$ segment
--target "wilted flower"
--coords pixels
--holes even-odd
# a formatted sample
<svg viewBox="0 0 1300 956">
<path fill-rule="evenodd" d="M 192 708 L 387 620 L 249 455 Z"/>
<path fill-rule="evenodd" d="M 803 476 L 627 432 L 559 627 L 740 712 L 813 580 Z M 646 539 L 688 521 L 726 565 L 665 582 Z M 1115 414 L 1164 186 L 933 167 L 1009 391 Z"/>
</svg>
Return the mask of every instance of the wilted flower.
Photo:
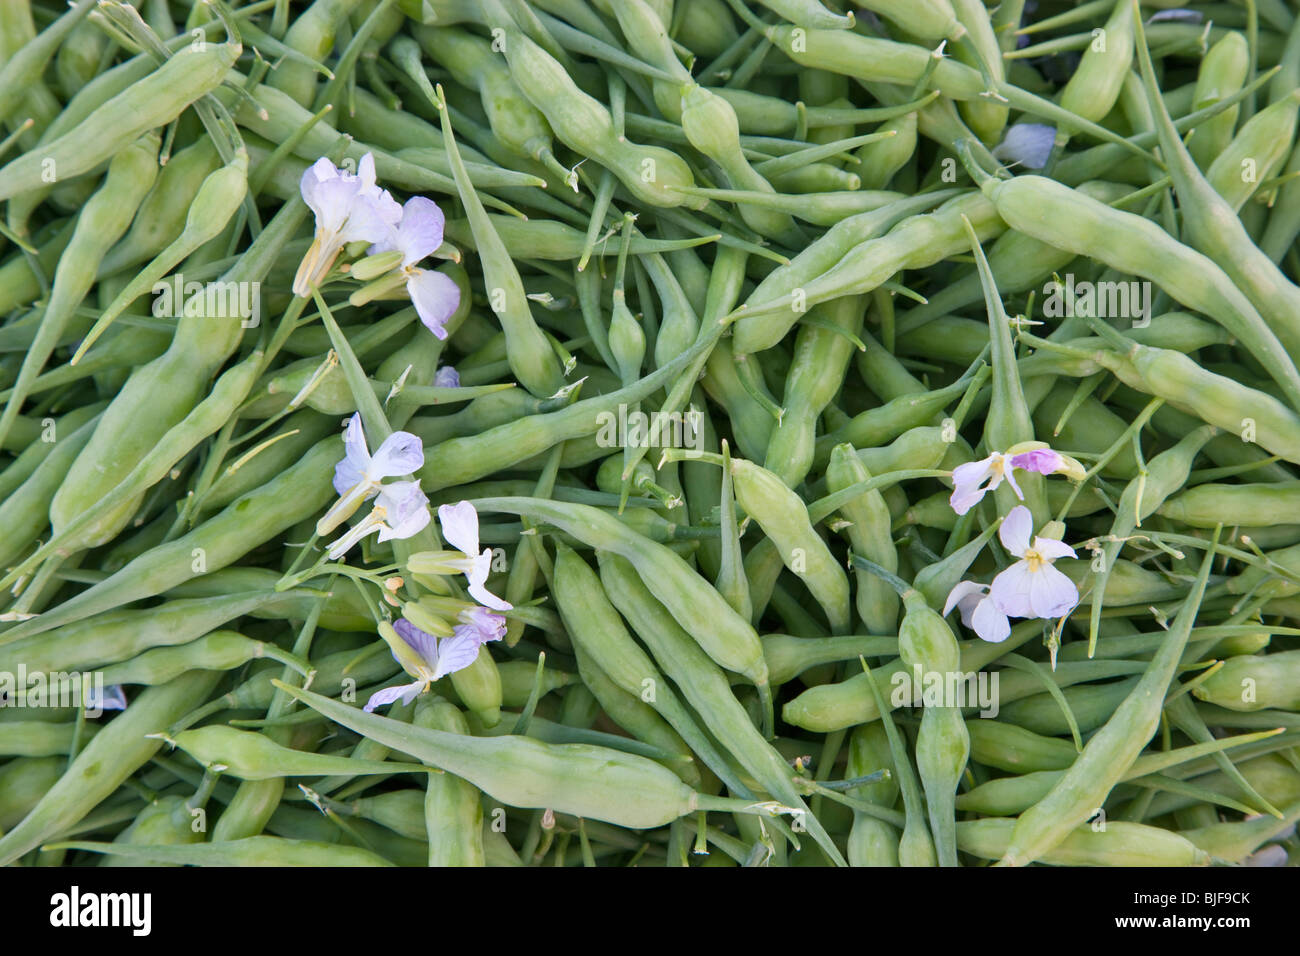
<svg viewBox="0 0 1300 956">
<path fill-rule="evenodd" d="M 417 574 L 465 574 L 468 582 L 467 592 L 480 604 L 496 610 L 510 610 L 512 605 L 492 594 L 485 586 L 491 570 L 492 552 L 488 547 L 479 552 L 478 514 L 470 502 L 462 501 L 454 505 L 439 506 L 438 513 L 444 536 L 459 551 L 433 551 L 416 553 L 408 559 L 407 570 Z"/>
<path fill-rule="evenodd" d="M 427 497 L 422 492 L 417 481 L 405 481 L 381 485 L 371 512 L 329 547 L 327 554 L 331 560 L 337 560 L 361 539 L 375 531 L 379 531 L 379 541 L 410 538 L 425 528 L 431 520 Z"/>
<path fill-rule="evenodd" d="M 1013 471 L 1019 469 L 1046 475 L 1059 472 L 1074 475 L 1079 468 L 1076 462 L 1044 446 L 1016 454 L 992 452 L 985 459 L 960 465 L 953 472 L 954 488 L 949 502 L 957 514 L 964 514 L 972 507 L 980 502 L 986 493 L 998 487 L 1005 478 L 1019 499 L 1024 497 L 1014 478 Z"/>
</svg>

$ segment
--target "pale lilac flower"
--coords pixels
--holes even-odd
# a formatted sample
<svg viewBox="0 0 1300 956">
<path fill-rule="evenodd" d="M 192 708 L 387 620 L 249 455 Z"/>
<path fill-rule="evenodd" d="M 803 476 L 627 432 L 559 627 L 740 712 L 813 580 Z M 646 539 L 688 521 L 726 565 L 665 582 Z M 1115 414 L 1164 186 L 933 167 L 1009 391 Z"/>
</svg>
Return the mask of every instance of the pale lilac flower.
<svg viewBox="0 0 1300 956">
<path fill-rule="evenodd" d="M 983 640 L 994 643 L 1004 641 L 1010 635 L 1010 624 L 1006 614 L 1002 612 L 988 595 L 989 586 L 974 582 L 964 581 L 956 585 L 950 593 L 943 611 L 945 617 L 957 606 L 963 625 L 975 632 Z"/>
<path fill-rule="evenodd" d="M 460 379 L 457 370 L 451 366 L 443 366 L 436 371 L 433 383 L 435 387 L 457 388 L 460 387 Z"/>
<path fill-rule="evenodd" d="M 360 415 L 355 413 L 349 421 L 344 433 L 345 457 L 336 465 L 333 485 L 340 498 L 317 523 L 317 535 L 326 535 L 354 513 L 361 503 L 379 493 L 383 479 L 414 473 L 423 467 L 424 460 L 422 443 L 418 437 L 406 431 L 396 431 L 383 441 L 372 458 L 367 448 Z"/>
<path fill-rule="evenodd" d="M 1056 619 L 1068 613 L 1079 603 L 1078 591 L 1071 579 L 1052 565 L 1057 558 L 1076 557 L 1073 549 L 1059 540 L 1035 535 L 1031 547 L 1032 517 L 1027 507 L 1017 506 L 1007 515 L 999 529 L 999 537 L 1008 552 L 1021 559 L 1003 571 L 992 581 L 989 597 L 1000 611 L 1010 617 Z"/>
<path fill-rule="evenodd" d="M 379 532 L 379 542 L 410 538 L 425 528 L 432 521 L 427 498 L 420 489 L 418 481 L 405 481 L 381 485 L 371 512 L 329 547 L 327 554 L 331 560 L 336 560 L 363 538 L 375 531 Z"/>
<path fill-rule="evenodd" d="M 961 515 L 980 502 L 986 493 L 998 487 L 1005 478 L 1017 497 L 1023 500 L 1024 496 L 1014 478 L 1013 472 L 1016 468 L 1049 475 L 1066 467 L 1066 458 L 1048 448 L 1042 448 L 1014 455 L 993 452 L 983 460 L 962 464 L 953 470 L 954 489 L 949 501 L 956 513 Z"/>
<path fill-rule="evenodd" d="M 417 196 L 408 200 L 402 208 L 400 222 L 388 229 L 387 234 L 370 247 L 369 253 L 373 255 L 393 251 L 401 252 L 402 258 L 399 269 L 412 302 L 422 322 L 440 339 L 446 339 L 445 323 L 454 314 L 460 303 L 460 290 L 454 281 L 442 273 L 418 268 L 417 264 L 437 250 L 443 243 L 445 215 L 432 200 Z"/>
<path fill-rule="evenodd" d="M 1183 8 L 1158 11 L 1147 20 L 1147 24 L 1170 21 L 1177 22 L 1199 23 L 1203 22 L 1203 13 L 1199 11 Z"/>
<path fill-rule="evenodd" d="M 441 505 L 437 511 L 445 538 L 462 553 L 463 558 L 452 557 L 444 562 L 451 570 L 465 574 L 468 581 L 467 590 L 473 598 L 486 607 L 498 610 L 510 610 L 512 605 L 490 593 L 485 586 L 491 569 L 492 550 L 488 547 L 479 553 L 478 517 L 475 508 L 466 500 L 453 505 Z"/>
<path fill-rule="evenodd" d="M 461 623 L 453 628 L 455 635 L 472 634 L 481 642 L 498 640 L 505 635 L 507 625 L 504 617 L 480 606 L 470 606 L 456 616 Z"/>
<path fill-rule="evenodd" d="M 402 209 L 388 192 L 377 187 L 373 154 L 367 153 L 360 161 L 357 175 L 337 168 L 324 156 L 305 171 L 300 182 L 300 190 L 305 203 L 316 216 L 316 234 L 299 267 L 293 283 L 293 292 L 306 298 L 328 272 L 345 244 L 357 241 L 380 242 L 401 219 Z"/>
<path fill-rule="evenodd" d="M 389 644 L 394 658 L 415 681 L 410 684 L 386 688 L 372 695 L 363 709 L 367 712 L 401 698 L 407 704 L 428 689 L 429 685 L 443 677 L 473 664 L 479 653 L 482 644 L 497 637 L 480 638 L 478 634 L 468 630 L 440 640 L 401 618 L 391 626 L 396 638 L 388 635 L 386 627 L 381 626 L 380 633 Z"/>
<path fill-rule="evenodd" d="M 1002 142 L 992 150 L 992 156 L 1008 165 L 1019 164 L 1031 169 L 1040 169 L 1047 163 L 1055 143 L 1056 129 L 1050 125 L 1031 123 L 1022 123 L 1011 126 L 1007 131 Z"/>
<path fill-rule="evenodd" d="M 90 713 L 97 715 L 107 710 L 125 710 L 128 704 L 123 687 L 119 683 L 102 688 L 92 685 L 86 689 L 84 702 L 85 710 Z"/>
</svg>

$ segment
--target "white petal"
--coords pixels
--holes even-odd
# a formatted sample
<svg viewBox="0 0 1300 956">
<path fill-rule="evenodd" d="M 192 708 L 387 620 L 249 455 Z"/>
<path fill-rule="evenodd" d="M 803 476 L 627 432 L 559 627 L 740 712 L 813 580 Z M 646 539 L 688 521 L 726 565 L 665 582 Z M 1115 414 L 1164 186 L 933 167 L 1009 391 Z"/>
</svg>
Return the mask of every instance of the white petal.
<svg viewBox="0 0 1300 956">
<path fill-rule="evenodd" d="M 479 549 L 478 517 L 474 506 L 468 501 L 462 501 L 452 505 L 441 505 L 438 510 L 439 521 L 442 527 L 444 538 L 466 555 L 477 556 Z"/>
<path fill-rule="evenodd" d="M 1029 568 L 1028 562 L 1022 560 L 1015 563 L 1000 573 L 992 582 L 989 596 L 998 609 L 1008 616 L 1025 618 L 1034 616 L 1030 601 L 1031 580 L 1034 574 Z"/>
<path fill-rule="evenodd" d="M 948 596 L 943 611 L 943 616 L 947 616 L 955 606 L 959 605 L 961 601 L 970 596 L 975 595 L 982 597 L 988 590 L 987 586 L 972 581 L 962 581 L 955 586 Z"/>
<path fill-rule="evenodd" d="M 1067 557 L 1072 558 L 1077 557 L 1074 549 L 1060 540 L 1035 536 L 1033 549 L 1049 561 Z"/>
<path fill-rule="evenodd" d="M 999 610 L 994 602 L 990 599 L 986 598 L 977 605 L 972 615 L 971 627 L 981 639 L 993 643 L 1003 642 L 1010 634 L 1010 625 L 1006 614 Z"/>
<path fill-rule="evenodd" d="M 999 528 L 999 538 L 1003 545 L 1010 554 L 1018 557 L 1022 556 L 1029 547 L 1032 528 L 1032 517 L 1028 508 L 1024 506 L 1017 506 L 1008 513 Z"/>
<path fill-rule="evenodd" d="M 1042 564 L 1030 577 L 1029 601 L 1035 617 L 1050 619 L 1059 618 L 1073 609 L 1079 603 L 1079 595 L 1076 587 L 1070 578 L 1049 564 Z"/>
</svg>

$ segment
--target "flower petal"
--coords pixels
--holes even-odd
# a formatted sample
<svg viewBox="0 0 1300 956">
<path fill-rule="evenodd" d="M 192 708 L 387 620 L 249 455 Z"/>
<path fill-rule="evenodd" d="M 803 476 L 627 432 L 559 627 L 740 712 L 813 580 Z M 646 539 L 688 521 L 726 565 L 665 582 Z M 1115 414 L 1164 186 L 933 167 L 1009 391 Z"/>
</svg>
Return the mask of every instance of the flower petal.
<svg viewBox="0 0 1300 956">
<path fill-rule="evenodd" d="M 1007 615 L 1000 611 L 993 600 L 986 598 L 979 602 L 972 613 L 970 626 L 980 638 L 988 642 L 997 643 L 1004 641 L 1010 635 L 1010 625 Z"/>
<path fill-rule="evenodd" d="M 407 266 L 414 265 L 436 251 L 443 243 L 445 215 L 433 201 L 421 196 L 415 196 L 408 200 L 402 210 L 402 218 L 397 228 L 396 246 L 403 254 L 402 265 Z"/>
<path fill-rule="evenodd" d="M 467 575 L 468 582 L 467 589 L 471 597 L 486 607 L 498 610 L 511 610 L 511 604 L 487 591 L 486 582 L 491 570 L 492 549 L 485 549 L 476 559 L 473 568 Z"/>
<path fill-rule="evenodd" d="M 363 709 L 367 713 L 374 711 L 377 707 L 392 703 L 399 698 L 403 698 L 404 703 L 409 703 L 410 699 L 419 694 L 426 685 L 423 680 L 418 680 L 410 684 L 391 687 L 382 689 L 371 696 Z"/>
<path fill-rule="evenodd" d="M 481 644 L 473 634 L 464 633 L 442 640 L 439 645 L 439 657 L 434 674 L 434 680 L 467 667 L 474 663 L 480 651 Z"/>
<path fill-rule="evenodd" d="M 1030 570 L 1028 562 L 1023 560 L 1015 563 L 996 576 L 991 584 L 989 598 L 1001 612 L 1008 616 L 1025 618 L 1034 616 L 1030 599 L 1030 594 L 1034 572 Z"/>
<path fill-rule="evenodd" d="M 366 447 L 360 415 L 355 413 L 349 420 L 344 432 L 345 458 L 336 465 L 333 483 L 336 492 L 340 495 L 346 494 L 349 490 L 363 481 L 371 459 Z"/>
<path fill-rule="evenodd" d="M 458 372 L 453 366 L 444 366 L 436 370 L 433 383 L 434 387 L 452 388 L 456 388 L 460 387 L 460 381 Z"/>
<path fill-rule="evenodd" d="M 1049 561 L 1067 557 L 1072 558 L 1077 557 L 1075 550 L 1063 542 L 1056 539 L 1035 536 L 1033 549 Z"/>
<path fill-rule="evenodd" d="M 477 513 L 473 505 L 468 501 L 462 501 L 452 505 L 441 505 L 438 510 L 438 516 L 443 532 L 443 537 L 460 551 L 471 556 L 477 556 L 479 536 L 478 527 L 479 523 Z"/>
<path fill-rule="evenodd" d="M 1029 603 L 1035 617 L 1050 619 L 1058 618 L 1070 612 L 1079 603 L 1079 595 L 1076 587 L 1072 580 L 1062 572 L 1047 564 L 1043 564 L 1030 575 Z"/>
<path fill-rule="evenodd" d="M 476 606 L 461 613 L 458 617 L 463 623 L 454 627 L 454 634 L 472 633 L 480 643 L 500 640 L 506 633 L 506 620 L 502 615 L 494 613 L 483 607 Z M 501 610 L 511 609 L 508 607 Z"/>
<path fill-rule="evenodd" d="M 366 470 L 366 477 L 376 482 L 386 478 L 398 477 L 416 472 L 425 465 L 422 441 L 414 434 L 404 431 L 395 431 L 385 439 L 375 453 Z"/>
<path fill-rule="evenodd" d="M 1013 456 L 1010 463 L 1012 467 L 1045 475 L 1053 474 L 1064 465 L 1064 460 L 1061 455 L 1050 449 L 1037 449 Z"/>
<path fill-rule="evenodd" d="M 405 618 L 400 618 L 393 623 L 393 628 L 402 639 L 409 646 L 432 668 L 437 660 L 438 654 L 436 637 L 420 629 Z"/>
<path fill-rule="evenodd" d="M 961 581 L 949 592 L 943 611 L 943 616 L 947 616 L 955 606 L 960 605 L 962 601 L 972 596 L 982 597 L 988 590 L 988 586 L 969 581 Z"/>
<path fill-rule="evenodd" d="M 999 539 L 1008 552 L 1017 557 L 1023 556 L 1029 546 L 1032 529 L 1032 517 L 1028 508 L 1022 505 L 1014 508 L 1008 513 L 999 528 Z"/>
<path fill-rule="evenodd" d="M 385 509 L 385 518 L 380 530 L 379 541 L 410 538 L 428 526 L 431 520 L 427 498 L 420 489 L 418 481 L 397 482 L 382 486 L 376 503 Z"/>
<path fill-rule="evenodd" d="M 1033 123 L 1019 123 L 1008 129 L 1002 142 L 992 150 L 992 156 L 1008 165 L 1019 164 L 1031 169 L 1041 169 L 1050 157 L 1055 142 L 1056 128 L 1048 125 Z"/>
<path fill-rule="evenodd" d="M 982 499 L 987 489 L 981 487 L 984 482 L 991 475 L 994 456 L 990 456 L 980 461 L 966 463 L 954 469 L 952 475 L 954 488 L 949 502 L 957 514 L 964 514 Z"/>
<path fill-rule="evenodd" d="M 423 324 L 440 339 L 447 339 L 445 325 L 460 305 L 460 289 L 451 278 L 437 271 L 416 269 L 407 281 L 407 291 Z"/>
</svg>

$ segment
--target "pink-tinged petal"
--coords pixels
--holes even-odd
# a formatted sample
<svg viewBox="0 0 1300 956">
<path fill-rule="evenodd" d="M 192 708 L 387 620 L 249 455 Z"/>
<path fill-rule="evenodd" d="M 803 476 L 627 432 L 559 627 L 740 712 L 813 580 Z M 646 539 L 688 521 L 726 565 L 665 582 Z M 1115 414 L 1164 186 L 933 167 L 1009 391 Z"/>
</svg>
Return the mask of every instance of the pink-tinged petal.
<svg viewBox="0 0 1300 956">
<path fill-rule="evenodd" d="M 363 709 L 367 713 L 372 712 L 378 707 L 392 703 L 402 697 L 405 703 L 419 694 L 425 685 L 423 681 L 416 681 L 407 685 L 401 685 L 383 689 L 377 692 L 370 697 Z"/>
<path fill-rule="evenodd" d="M 445 325 L 460 305 L 460 290 L 454 280 L 442 273 L 430 270 L 415 269 L 407 281 L 407 291 L 423 324 L 440 339 L 447 339 Z"/>
<path fill-rule="evenodd" d="M 379 541 L 410 538 L 427 527 L 431 519 L 427 498 L 420 489 L 418 481 L 392 483 L 382 486 L 376 505 L 385 508 L 385 518 L 379 534 Z"/>
<path fill-rule="evenodd" d="M 461 613 L 458 617 L 463 623 L 454 627 L 454 634 L 471 633 L 481 643 L 499 640 L 506 634 L 506 620 L 502 615 L 493 613 L 486 608 L 477 606 Z"/>
<path fill-rule="evenodd" d="M 1030 575 L 1030 586 L 1029 601 L 1034 617 L 1049 619 L 1059 618 L 1072 610 L 1079 603 L 1079 594 L 1072 580 L 1062 572 L 1047 564 L 1043 564 Z"/>
<path fill-rule="evenodd" d="M 1032 517 L 1028 508 L 1022 505 L 1014 508 L 1008 513 L 999 528 L 999 538 L 1006 550 L 1014 556 L 1021 557 L 1029 547 L 1032 530 Z"/>
<path fill-rule="evenodd" d="M 474 506 L 469 501 L 462 501 L 452 505 L 441 505 L 438 510 L 438 516 L 443 532 L 443 537 L 455 547 L 467 555 L 474 556 L 478 555 L 479 530 L 479 520 Z"/>
<path fill-rule="evenodd" d="M 445 216 L 436 203 L 424 197 L 416 196 L 408 200 L 402 210 L 402 217 L 397 229 L 397 246 L 403 253 L 403 265 L 408 266 L 416 264 L 437 250 L 443 244 Z"/>
<path fill-rule="evenodd" d="M 1022 491 L 1014 477 L 1013 470 L 1009 463 L 1004 471 L 1005 478 L 1012 490 L 1016 495 L 1019 500 L 1024 501 L 1024 496 Z"/>
<path fill-rule="evenodd" d="M 1034 574 L 1026 561 L 1018 561 L 997 575 L 991 584 L 989 598 L 1000 611 L 1010 617 L 1020 617 L 1025 618 L 1034 616 L 1030 599 L 1030 593 Z"/>
<path fill-rule="evenodd" d="M 480 652 L 481 644 L 472 634 L 461 634 L 442 640 L 439 645 L 439 656 L 433 680 L 465 668 L 473 664 Z"/>
<path fill-rule="evenodd" d="M 1056 131 L 1054 127 L 1048 125 L 1032 123 L 1019 123 L 1008 129 L 1002 142 L 992 150 L 992 155 L 1000 161 L 1008 165 L 1019 164 L 1032 169 L 1041 169 L 1046 163 L 1054 146 Z"/>
<path fill-rule="evenodd" d="M 1064 459 L 1056 452 L 1050 449 L 1038 449 L 1016 455 L 1011 460 L 1011 467 L 1046 475 L 1054 473 L 1064 464 Z"/>
<path fill-rule="evenodd" d="M 1075 550 L 1060 540 L 1036 536 L 1033 545 L 1033 549 L 1046 559 L 1050 561 L 1062 558 L 1077 558 Z"/>
<path fill-rule="evenodd" d="M 460 379 L 457 370 L 451 366 L 444 366 L 436 370 L 433 383 L 435 387 L 452 388 L 456 388 L 460 387 Z"/>
<path fill-rule="evenodd" d="M 414 473 L 424 466 L 423 446 L 420 439 L 413 434 L 405 431 L 395 431 L 386 438 L 376 451 L 367 470 L 367 477 L 373 481 Z"/>
<path fill-rule="evenodd" d="M 953 608 L 960 605 L 963 600 L 973 596 L 982 599 L 989 587 L 972 581 L 962 581 L 957 584 L 948 595 L 943 611 L 943 616 L 950 614 Z"/>
<path fill-rule="evenodd" d="M 1000 611 L 993 600 L 986 598 L 978 603 L 973 612 L 970 626 L 982 640 L 993 643 L 999 643 L 1007 639 L 1010 633 L 1010 625 L 1007 615 Z"/>
<path fill-rule="evenodd" d="M 438 654 L 436 637 L 420 629 L 404 618 L 400 618 L 393 623 L 393 628 L 402 639 L 409 646 L 432 668 L 436 662 Z"/>
</svg>

